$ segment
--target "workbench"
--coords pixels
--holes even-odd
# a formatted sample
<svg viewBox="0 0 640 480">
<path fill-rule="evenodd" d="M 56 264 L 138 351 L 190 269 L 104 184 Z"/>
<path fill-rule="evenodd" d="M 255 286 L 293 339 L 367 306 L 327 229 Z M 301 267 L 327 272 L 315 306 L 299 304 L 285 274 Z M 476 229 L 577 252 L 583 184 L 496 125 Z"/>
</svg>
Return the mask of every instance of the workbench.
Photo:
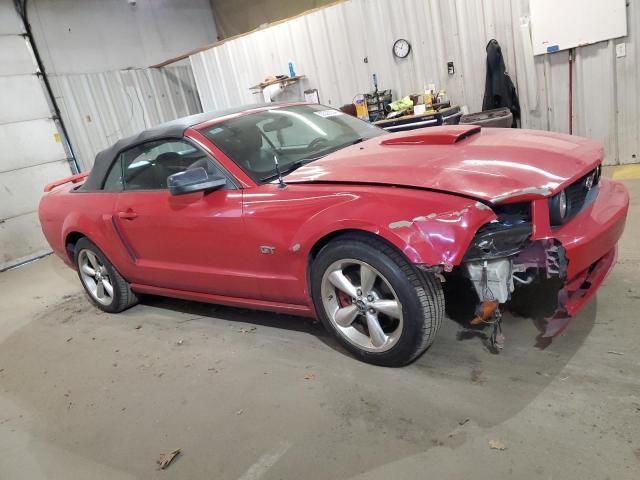
<svg viewBox="0 0 640 480">
<path fill-rule="evenodd" d="M 426 112 L 422 114 L 405 115 L 400 117 L 373 122 L 373 124 L 391 132 L 404 131 L 427 127 L 446 125 L 453 125 L 458 124 L 462 113 L 459 106 L 451 106 L 435 112 Z"/>
</svg>

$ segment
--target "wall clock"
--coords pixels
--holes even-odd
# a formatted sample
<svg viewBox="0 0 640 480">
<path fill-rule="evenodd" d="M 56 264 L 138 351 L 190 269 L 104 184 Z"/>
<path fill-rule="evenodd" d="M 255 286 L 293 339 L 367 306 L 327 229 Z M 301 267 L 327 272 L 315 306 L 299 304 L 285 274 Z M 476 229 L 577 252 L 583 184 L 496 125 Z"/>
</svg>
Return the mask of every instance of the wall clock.
<svg viewBox="0 0 640 480">
<path fill-rule="evenodd" d="M 407 40 L 403 39 L 399 39 L 394 42 L 393 48 L 393 54 L 398 58 L 406 58 L 411 51 L 411 45 Z"/>
</svg>

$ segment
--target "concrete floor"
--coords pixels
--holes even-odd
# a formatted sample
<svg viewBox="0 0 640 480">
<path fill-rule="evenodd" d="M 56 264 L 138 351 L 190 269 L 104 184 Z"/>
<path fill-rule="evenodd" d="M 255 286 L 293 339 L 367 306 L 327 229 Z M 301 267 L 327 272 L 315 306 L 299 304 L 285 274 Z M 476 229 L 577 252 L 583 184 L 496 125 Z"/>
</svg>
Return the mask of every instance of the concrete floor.
<svg viewBox="0 0 640 480">
<path fill-rule="evenodd" d="M 619 264 L 593 301 L 552 344 L 542 351 L 534 347 L 536 331 L 530 320 L 506 316 L 506 348 L 498 357 L 484 351 L 478 339 L 456 341 L 457 324 L 446 321 L 433 347 L 413 365 L 400 369 L 386 369 L 360 363 L 341 352 L 321 328 L 304 319 L 156 298 L 119 315 L 102 314 L 86 302 L 75 274 L 53 256 L 0 275 L 0 479 L 111 479 L 148 478 L 203 479 L 349 479 L 484 478 L 626 479 L 640 479 L 640 380 L 639 286 L 640 180 L 625 180 L 632 193 L 633 205 L 621 247 Z M 155 463 L 160 453 L 177 448 L 184 452 L 164 472 Z M 489 441 L 501 441 L 506 450 L 490 449 Z"/>
</svg>

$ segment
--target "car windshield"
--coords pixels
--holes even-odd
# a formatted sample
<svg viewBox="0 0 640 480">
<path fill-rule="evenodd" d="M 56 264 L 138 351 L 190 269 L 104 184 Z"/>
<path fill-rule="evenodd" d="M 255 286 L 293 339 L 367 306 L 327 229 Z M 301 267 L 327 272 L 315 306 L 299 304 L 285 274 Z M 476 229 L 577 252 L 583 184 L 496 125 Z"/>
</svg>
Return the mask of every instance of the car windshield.
<svg viewBox="0 0 640 480">
<path fill-rule="evenodd" d="M 201 131 L 255 181 L 259 183 L 270 181 L 278 177 L 275 165 L 276 158 L 282 175 L 286 175 L 299 167 L 345 147 L 387 133 L 381 129 L 337 110 L 320 105 L 297 105 L 285 107 L 275 107 L 271 109 L 237 117 L 214 125 Z"/>
</svg>

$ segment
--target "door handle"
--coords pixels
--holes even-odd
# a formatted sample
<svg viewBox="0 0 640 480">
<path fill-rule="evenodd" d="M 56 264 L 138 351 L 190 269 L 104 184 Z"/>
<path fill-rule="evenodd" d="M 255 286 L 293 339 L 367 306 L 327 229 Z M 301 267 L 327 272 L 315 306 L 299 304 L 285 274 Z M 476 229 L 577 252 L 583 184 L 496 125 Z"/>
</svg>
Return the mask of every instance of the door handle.
<svg viewBox="0 0 640 480">
<path fill-rule="evenodd" d="M 137 218 L 138 214 L 131 210 L 126 210 L 128 211 L 124 211 L 118 212 L 118 217 L 122 219 L 131 220 Z"/>
</svg>

